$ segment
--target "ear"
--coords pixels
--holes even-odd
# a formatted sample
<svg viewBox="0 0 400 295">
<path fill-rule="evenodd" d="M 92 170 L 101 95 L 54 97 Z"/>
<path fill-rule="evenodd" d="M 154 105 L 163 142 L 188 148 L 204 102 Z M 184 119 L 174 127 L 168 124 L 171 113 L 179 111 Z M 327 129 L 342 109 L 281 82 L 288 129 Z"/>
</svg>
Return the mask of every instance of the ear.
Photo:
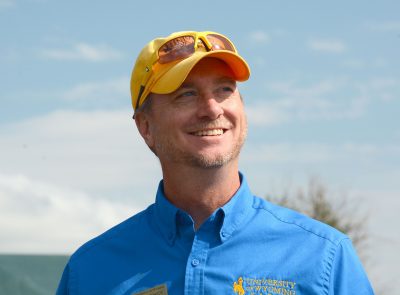
<svg viewBox="0 0 400 295">
<path fill-rule="evenodd" d="M 138 130 L 144 140 L 151 150 L 154 146 L 154 140 L 152 130 L 152 119 L 150 115 L 146 113 L 142 112 L 135 114 L 135 122 Z"/>
</svg>

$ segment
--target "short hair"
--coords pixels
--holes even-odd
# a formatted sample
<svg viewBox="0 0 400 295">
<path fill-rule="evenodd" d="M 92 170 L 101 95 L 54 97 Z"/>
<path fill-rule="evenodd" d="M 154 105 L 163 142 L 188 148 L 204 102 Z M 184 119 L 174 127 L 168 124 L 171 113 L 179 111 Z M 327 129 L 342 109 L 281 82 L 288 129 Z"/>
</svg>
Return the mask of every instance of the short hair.
<svg viewBox="0 0 400 295">
<path fill-rule="evenodd" d="M 151 92 L 146 98 L 144 102 L 143 102 L 141 106 L 136 109 L 136 112 L 140 112 L 149 113 L 151 110 L 152 102 L 152 98 L 153 96 Z"/>
<path fill-rule="evenodd" d="M 135 120 L 135 116 L 138 114 L 148 114 L 151 112 L 152 106 L 152 102 L 153 96 L 151 92 L 146 98 L 142 105 L 136 109 L 134 114 L 133 117 Z M 155 149 L 149 146 L 150 150 L 157 156 Z"/>
<path fill-rule="evenodd" d="M 150 93 L 146 98 L 144 102 L 135 110 L 134 116 L 139 113 L 146 113 L 146 114 L 150 113 L 152 106 L 152 93 Z"/>
</svg>

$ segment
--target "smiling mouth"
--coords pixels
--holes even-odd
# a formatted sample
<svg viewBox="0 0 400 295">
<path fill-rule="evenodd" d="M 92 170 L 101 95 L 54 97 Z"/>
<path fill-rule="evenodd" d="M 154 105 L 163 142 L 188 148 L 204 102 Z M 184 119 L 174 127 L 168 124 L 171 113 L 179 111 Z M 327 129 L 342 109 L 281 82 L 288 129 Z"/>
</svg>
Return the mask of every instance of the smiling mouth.
<svg viewBox="0 0 400 295">
<path fill-rule="evenodd" d="M 196 136 L 218 136 L 222 135 L 225 131 L 224 129 L 212 129 L 208 130 L 202 130 L 190 133 L 193 135 Z"/>
</svg>

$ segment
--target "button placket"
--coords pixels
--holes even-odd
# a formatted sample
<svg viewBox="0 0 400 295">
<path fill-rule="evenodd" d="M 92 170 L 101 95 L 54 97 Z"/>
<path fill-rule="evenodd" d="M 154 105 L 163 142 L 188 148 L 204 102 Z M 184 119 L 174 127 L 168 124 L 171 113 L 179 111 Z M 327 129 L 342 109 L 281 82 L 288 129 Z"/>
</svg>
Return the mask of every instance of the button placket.
<svg viewBox="0 0 400 295">
<path fill-rule="evenodd" d="M 185 294 L 197 295 L 198 294 L 203 294 L 204 288 L 204 277 L 205 261 L 206 261 L 209 248 L 209 243 L 199 238 L 198 234 L 196 234 L 193 241 L 191 252 L 188 258 L 187 262 L 185 280 Z"/>
</svg>

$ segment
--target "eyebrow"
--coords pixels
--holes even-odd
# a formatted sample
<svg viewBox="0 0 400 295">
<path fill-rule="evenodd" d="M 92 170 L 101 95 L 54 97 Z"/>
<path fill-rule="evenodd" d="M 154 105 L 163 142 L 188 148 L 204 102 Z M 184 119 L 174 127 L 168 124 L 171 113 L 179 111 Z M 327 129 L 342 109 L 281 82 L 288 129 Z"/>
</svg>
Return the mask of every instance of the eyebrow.
<svg viewBox="0 0 400 295">
<path fill-rule="evenodd" d="M 188 88 L 193 88 L 194 84 L 192 83 L 183 82 L 179 88 L 177 89 Z"/>
</svg>

